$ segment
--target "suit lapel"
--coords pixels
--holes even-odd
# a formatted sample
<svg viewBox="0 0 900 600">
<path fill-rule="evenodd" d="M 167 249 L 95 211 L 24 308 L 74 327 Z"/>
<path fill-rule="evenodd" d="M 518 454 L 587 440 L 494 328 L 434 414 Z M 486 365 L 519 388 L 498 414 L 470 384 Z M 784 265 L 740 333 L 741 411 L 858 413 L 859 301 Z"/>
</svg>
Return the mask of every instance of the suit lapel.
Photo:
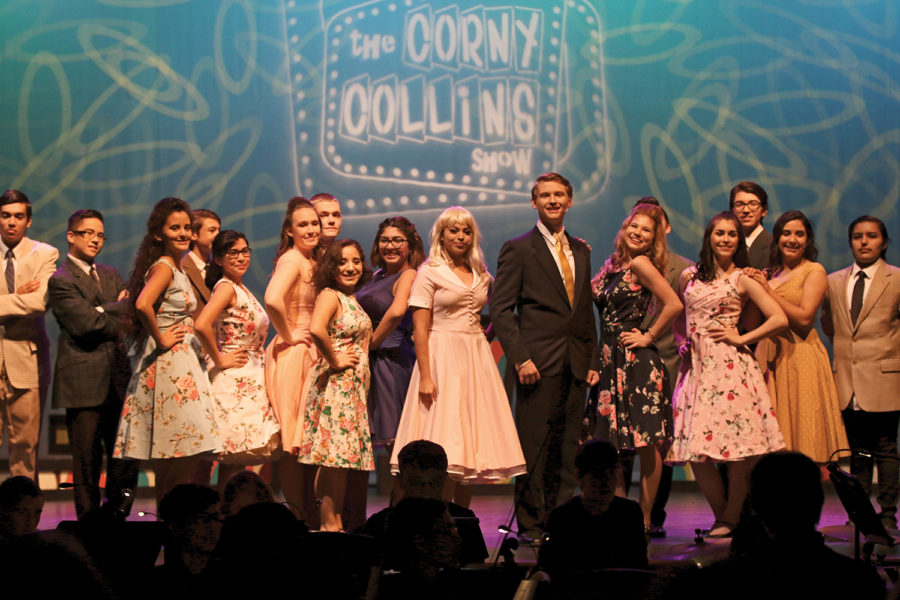
<svg viewBox="0 0 900 600">
<path fill-rule="evenodd" d="M 65 264 L 66 269 L 86 298 L 93 301 L 101 301 L 101 290 L 91 276 L 86 273 L 77 265 L 73 261 L 67 257 Z"/>
<path fill-rule="evenodd" d="M 890 274 L 886 268 L 882 265 L 876 272 L 866 296 L 855 326 L 854 331 L 859 325 L 868 315 L 876 304 L 881 296 L 888 287 Z"/>
<path fill-rule="evenodd" d="M 196 293 L 199 294 L 204 303 L 209 301 L 209 295 L 206 290 L 205 282 L 202 277 L 200 271 L 191 258 L 186 256 L 182 263 L 182 268 L 190 280 Z"/>
<path fill-rule="evenodd" d="M 535 260 L 544 272 L 551 283 L 551 287 L 557 292 L 568 307 L 569 304 L 568 298 L 563 280 L 556 263 L 547 245 L 546 241 L 536 226 L 532 231 L 532 245 L 534 252 Z M 576 284 L 576 298 L 578 288 Z"/>
</svg>

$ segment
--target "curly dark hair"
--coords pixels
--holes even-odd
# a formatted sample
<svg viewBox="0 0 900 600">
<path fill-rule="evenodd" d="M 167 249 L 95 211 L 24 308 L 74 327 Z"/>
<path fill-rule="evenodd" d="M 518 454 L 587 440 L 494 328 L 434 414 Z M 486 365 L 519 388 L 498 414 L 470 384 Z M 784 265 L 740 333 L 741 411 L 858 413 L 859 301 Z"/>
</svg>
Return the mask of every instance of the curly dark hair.
<svg viewBox="0 0 900 600">
<path fill-rule="evenodd" d="M 741 224 L 735 215 L 729 211 L 723 211 L 712 218 L 708 223 L 705 229 L 699 258 L 693 278 L 700 281 L 709 282 L 716 278 L 716 263 L 710 240 L 713 231 L 717 223 L 722 220 L 727 220 L 733 223 L 738 232 L 738 247 L 732 259 L 736 267 L 741 268 L 748 266 L 748 252 Z"/>
<path fill-rule="evenodd" d="M 344 247 L 352 246 L 356 248 L 362 261 L 363 269 L 362 275 L 354 288 L 354 292 L 358 290 L 371 279 L 373 272 L 365 260 L 365 255 L 361 246 L 357 241 L 347 238 L 336 240 L 330 245 L 316 265 L 313 274 L 313 281 L 317 291 L 321 291 L 326 288 L 337 289 L 337 274 Z"/>
<path fill-rule="evenodd" d="M 219 232 L 213 242 L 211 248 L 210 262 L 207 266 L 205 280 L 206 285 L 208 289 L 212 290 L 215 285 L 224 274 L 224 269 L 215 259 L 224 260 L 226 252 L 234 246 L 238 240 L 242 239 L 249 244 L 245 235 L 235 230 L 228 229 Z"/>
<path fill-rule="evenodd" d="M 766 273 L 769 277 L 782 266 L 782 259 L 779 244 L 779 240 L 783 233 L 784 226 L 789 222 L 795 220 L 800 220 L 806 232 L 807 240 L 807 245 L 803 257 L 811 261 L 815 261 L 818 255 L 818 251 L 814 243 L 814 235 L 813 226 L 805 214 L 797 210 L 790 210 L 781 215 L 776 221 L 773 227 L 772 238 L 770 249 L 769 266 Z"/>
<path fill-rule="evenodd" d="M 394 216 L 383 220 L 379 225 L 372 246 L 370 254 L 370 261 L 373 267 L 379 269 L 385 266 L 380 256 L 378 241 L 385 229 L 392 227 L 396 228 L 402 231 L 407 241 L 409 252 L 409 256 L 407 262 L 411 268 L 416 269 L 424 262 L 425 258 L 424 245 L 413 223 L 403 216 Z"/>
<path fill-rule="evenodd" d="M 146 223 L 147 231 L 137 251 L 133 269 L 130 275 L 126 288 L 129 294 L 129 304 L 130 308 L 129 323 L 133 335 L 138 338 L 146 335 L 143 325 L 138 318 L 134 304 L 144 285 L 147 272 L 151 265 L 157 261 L 163 254 L 163 245 L 160 239 L 165 222 L 172 213 L 184 212 L 192 219 L 190 206 L 180 198 L 168 197 L 157 202 Z M 157 302 L 157 306 L 162 300 L 161 296 Z"/>
</svg>

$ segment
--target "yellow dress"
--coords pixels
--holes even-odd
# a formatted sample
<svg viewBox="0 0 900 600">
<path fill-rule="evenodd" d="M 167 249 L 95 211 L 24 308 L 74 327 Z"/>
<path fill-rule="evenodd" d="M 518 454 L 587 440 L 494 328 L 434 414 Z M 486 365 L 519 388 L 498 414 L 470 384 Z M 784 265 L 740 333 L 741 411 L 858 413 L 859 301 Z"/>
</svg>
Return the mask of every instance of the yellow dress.
<svg viewBox="0 0 900 600">
<path fill-rule="evenodd" d="M 815 328 L 805 331 L 791 325 L 787 330 L 774 337 L 763 340 L 757 346 L 756 355 L 766 382 L 787 449 L 803 453 L 819 464 L 827 462 L 835 450 L 849 448 L 829 358 Z M 774 291 L 789 302 L 800 305 L 804 282 L 811 273 L 826 271 L 818 262 L 805 261 Z"/>
</svg>

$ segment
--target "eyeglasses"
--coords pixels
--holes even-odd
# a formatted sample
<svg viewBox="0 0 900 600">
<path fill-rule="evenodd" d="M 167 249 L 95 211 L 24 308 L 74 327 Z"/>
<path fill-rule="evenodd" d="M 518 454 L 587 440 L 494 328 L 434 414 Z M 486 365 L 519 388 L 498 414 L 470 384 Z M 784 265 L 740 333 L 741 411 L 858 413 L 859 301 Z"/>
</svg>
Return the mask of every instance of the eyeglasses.
<svg viewBox="0 0 900 600">
<path fill-rule="evenodd" d="M 249 258 L 251 256 L 252 252 L 251 248 L 247 247 L 239 250 L 237 249 L 230 249 L 225 252 L 226 256 L 231 259 L 237 258 L 239 255 L 245 258 Z"/>
<path fill-rule="evenodd" d="M 91 240 L 96 239 L 101 241 L 105 241 L 105 234 L 102 232 L 96 232 L 92 230 L 79 230 L 77 231 L 72 231 L 71 233 L 78 235 L 85 239 Z"/>
<path fill-rule="evenodd" d="M 378 240 L 379 245 L 384 246 L 391 246 L 400 247 L 408 242 L 407 238 L 398 237 L 390 238 L 384 237 L 380 237 Z"/>
<path fill-rule="evenodd" d="M 753 210 L 759 209 L 761 205 L 761 202 L 757 200 L 747 201 L 748 202 L 740 201 L 734 202 L 733 205 L 734 209 L 740 210 L 745 208 L 749 208 Z"/>
</svg>

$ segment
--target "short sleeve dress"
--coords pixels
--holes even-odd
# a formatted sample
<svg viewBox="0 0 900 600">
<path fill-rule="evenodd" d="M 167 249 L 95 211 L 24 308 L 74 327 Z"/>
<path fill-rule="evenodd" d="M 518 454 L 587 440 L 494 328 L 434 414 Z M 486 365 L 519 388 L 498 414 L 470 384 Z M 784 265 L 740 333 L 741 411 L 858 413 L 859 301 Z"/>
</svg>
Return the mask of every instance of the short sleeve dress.
<svg viewBox="0 0 900 600">
<path fill-rule="evenodd" d="M 828 355 L 814 326 L 805 331 L 791 326 L 779 335 L 763 340 L 757 345 L 756 356 L 763 373 L 787 449 L 804 453 L 817 463 L 824 463 L 831 460 L 833 451 L 849 447 L 837 396 L 837 392 Z M 799 305 L 802 299 L 804 281 L 813 272 L 826 272 L 819 263 L 807 261 L 774 291 L 789 302 Z"/>
<path fill-rule="evenodd" d="M 147 276 L 156 265 L 162 264 L 171 269 L 173 277 L 156 312 L 156 320 L 162 333 L 179 327 L 185 331 L 185 339 L 162 352 L 151 335 L 134 342 L 129 349 L 133 372 L 123 405 L 114 450 L 114 457 L 147 460 L 185 457 L 215 450 L 219 444 L 219 431 L 202 346 L 193 333 L 192 313 L 197 305 L 188 276 L 162 257 L 148 269 Z"/>
<path fill-rule="evenodd" d="M 425 439 L 440 444 L 448 456 L 448 473 L 467 483 L 477 483 L 507 478 L 525 473 L 525 462 L 505 390 L 494 358 L 481 326 L 480 313 L 487 302 L 493 278 L 486 272 L 476 274 L 471 285 L 465 285 L 448 266 L 425 264 L 420 268 L 412 287 L 409 304 L 413 307 L 432 308 L 432 324 L 428 343 L 432 376 L 438 399 L 427 409 L 418 398 L 419 378 L 418 362 L 414 367 L 391 459 L 391 471 L 398 472 L 398 452 L 410 441 Z"/>
<path fill-rule="evenodd" d="M 329 337 L 335 353 L 350 352 L 361 357 L 356 367 L 335 372 L 321 356 L 312 369 L 303 425 L 303 440 L 298 457 L 299 462 L 312 465 L 360 470 L 374 470 L 374 462 L 366 401 L 370 378 L 368 359 L 368 346 L 371 333 L 371 322 L 354 297 L 326 287 L 321 293 L 334 293 L 339 299 L 341 311 L 329 325 Z"/>
<path fill-rule="evenodd" d="M 411 313 L 408 309 L 398 327 L 388 335 L 377 349 L 370 351 L 371 382 L 367 404 L 373 441 L 375 444 L 390 442 L 395 438 L 415 361 L 415 353 L 412 338 Z M 394 300 L 393 288 L 402 272 L 388 274 L 380 269 L 367 284 L 357 292 L 356 299 L 372 320 L 372 330 L 376 329 Z"/>
<path fill-rule="evenodd" d="M 247 349 L 247 363 L 240 367 L 220 370 L 211 365 L 209 371 L 220 434 L 220 444 L 217 450 L 220 461 L 233 464 L 259 464 L 267 461 L 281 450 L 280 428 L 265 390 L 264 344 L 269 328 L 268 316 L 255 297 L 244 287 L 224 277 L 214 286 L 231 285 L 235 293 L 234 305 L 227 308 L 216 322 L 216 339 L 221 352 L 226 353 L 241 349 Z"/>
<path fill-rule="evenodd" d="M 714 342 L 709 335 L 709 329 L 717 327 L 732 328 L 738 324 L 742 308 L 742 299 L 736 283 L 742 271 L 737 269 L 729 276 L 708 282 L 694 279 L 689 282 L 684 292 L 687 331 L 691 345 L 690 361 L 684 360 L 673 398 L 674 440 L 665 462 L 672 463 L 715 461 L 734 461 L 783 449 L 785 445 L 765 383 L 754 356 L 746 346 L 737 347 L 725 342 Z"/>
</svg>

